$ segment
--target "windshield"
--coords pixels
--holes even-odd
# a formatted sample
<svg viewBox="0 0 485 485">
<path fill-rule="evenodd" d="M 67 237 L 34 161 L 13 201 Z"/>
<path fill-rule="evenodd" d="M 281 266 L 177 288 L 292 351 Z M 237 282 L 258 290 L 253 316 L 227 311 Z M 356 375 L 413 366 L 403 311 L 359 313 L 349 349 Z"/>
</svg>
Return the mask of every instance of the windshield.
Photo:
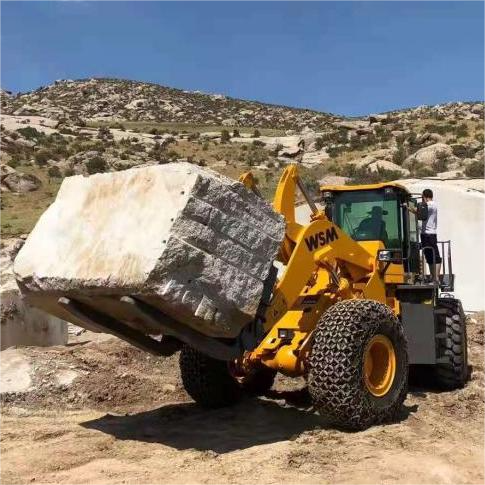
<svg viewBox="0 0 485 485">
<path fill-rule="evenodd" d="M 335 194 L 334 203 L 334 220 L 339 227 L 356 241 L 381 240 L 387 248 L 400 248 L 400 221 L 397 198 L 395 194 L 384 194 L 383 190 L 367 190 L 349 192 L 340 192 Z"/>
</svg>

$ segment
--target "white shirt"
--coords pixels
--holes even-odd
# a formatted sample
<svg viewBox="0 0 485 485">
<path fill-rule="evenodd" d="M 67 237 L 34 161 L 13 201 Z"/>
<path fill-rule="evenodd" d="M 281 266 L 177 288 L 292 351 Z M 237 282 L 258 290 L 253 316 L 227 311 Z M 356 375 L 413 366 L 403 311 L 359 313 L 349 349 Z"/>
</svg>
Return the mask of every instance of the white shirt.
<svg viewBox="0 0 485 485">
<path fill-rule="evenodd" d="M 438 211 L 436 203 L 433 201 L 427 201 L 428 212 L 428 216 L 426 220 L 422 222 L 421 233 L 428 234 L 437 234 L 437 213 Z"/>
</svg>

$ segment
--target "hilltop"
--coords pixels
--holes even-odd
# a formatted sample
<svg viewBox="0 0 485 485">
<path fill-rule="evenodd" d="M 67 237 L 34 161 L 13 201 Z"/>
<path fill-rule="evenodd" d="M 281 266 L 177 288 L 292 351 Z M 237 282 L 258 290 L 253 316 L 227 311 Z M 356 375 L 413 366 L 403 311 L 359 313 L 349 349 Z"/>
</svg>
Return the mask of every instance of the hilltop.
<svg viewBox="0 0 485 485">
<path fill-rule="evenodd" d="M 301 128 L 308 125 L 322 127 L 329 122 L 340 118 L 330 114 L 304 109 L 293 108 L 231 98 L 220 94 L 205 94 L 198 91 L 185 91 L 150 83 L 113 79 L 94 79 L 76 80 L 60 80 L 51 85 L 39 88 L 34 91 L 13 96 L 4 96 L 2 107 L 4 113 L 22 115 L 38 115 L 76 120 L 80 118 L 185 123 L 208 125 L 234 125 L 264 128 Z"/>
</svg>

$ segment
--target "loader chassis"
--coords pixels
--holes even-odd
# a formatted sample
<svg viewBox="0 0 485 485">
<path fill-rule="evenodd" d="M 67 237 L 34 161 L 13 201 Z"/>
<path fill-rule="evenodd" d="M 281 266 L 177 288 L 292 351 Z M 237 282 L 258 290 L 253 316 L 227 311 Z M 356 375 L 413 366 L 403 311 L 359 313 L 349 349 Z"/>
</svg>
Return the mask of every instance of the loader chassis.
<svg viewBox="0 0 485 485">
<path fill-rule="evenodd" d="M 304 226 L 297 223 L 295 216 L 295 201 L 296 187 L 302 187 L 295 165 L 290 166 L 283 173 L 274 198 L 274 209 L 286 217 L 287 231 L 279 259 L 287 266 L 275 288 L 271 302 L 262 318 L 266 333 L 257 347 L 246 352 L 241 361 L 242 367 L 248 369 L 257 362 L 291 376 L 306 375 L 309 370 L 309 358 L 319 320 L 336 303 L 347 300 L 364 299 L 379 302 L 388 306 L 401 322 L 407 338 L 409 364 L 425 364 L 436 367 L 452 367 L 450 324 L 443 323 L 443 300 L 438 298 L 440 289 L 452 290 L 451 257 L 448 266 L 450 273 L 441 276 L 440 282 L 428 282 L 424 276 L 424 266 L 420 257 L 417 220 L 402 204 L 415 205 L 416 201 L 404 187 L 391 183 L 355 186 L 331 186 L 321 187 L 325 209 L 319 210 L 303 189 L 303 193 L 312 210 L 311 222 Z M 362 224 L 379 207 L 384 231 L 369 231 L 373 224 Z M 448 319 L 453 318 L 464 327 L 464 317 L 460 302 L 450 297 L 454 312 Z M 463 385 L 466 362 L 462 362 L 455 385 Z M 380 258 L 379 253 L 399 254 L 398 260 Z M 466 334 L 461 343 L 461 353 L 466 354 Z"/>
</svg>

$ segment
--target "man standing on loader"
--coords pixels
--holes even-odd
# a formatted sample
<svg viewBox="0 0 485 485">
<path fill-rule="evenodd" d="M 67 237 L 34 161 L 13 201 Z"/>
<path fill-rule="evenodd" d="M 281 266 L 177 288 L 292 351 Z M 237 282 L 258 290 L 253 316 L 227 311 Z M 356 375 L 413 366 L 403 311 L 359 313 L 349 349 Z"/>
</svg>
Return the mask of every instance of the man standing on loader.
<svg viewBox="0 0 485 485">
<path fill-rule="evenodd" d="M 408 206 L 408 210 L 416 214 L 418 219 L 422 221 L 421 226 L 421 243 L 426 260 L 430 269 L 430 273 L 434 281 L 438 281 L 442 262 L 437 243 L 437 206 L 433 199 L 433 193 L 431 189 L 425 189 L 422 193 L 422 206 L 417 209 Z"/>
</svg>

